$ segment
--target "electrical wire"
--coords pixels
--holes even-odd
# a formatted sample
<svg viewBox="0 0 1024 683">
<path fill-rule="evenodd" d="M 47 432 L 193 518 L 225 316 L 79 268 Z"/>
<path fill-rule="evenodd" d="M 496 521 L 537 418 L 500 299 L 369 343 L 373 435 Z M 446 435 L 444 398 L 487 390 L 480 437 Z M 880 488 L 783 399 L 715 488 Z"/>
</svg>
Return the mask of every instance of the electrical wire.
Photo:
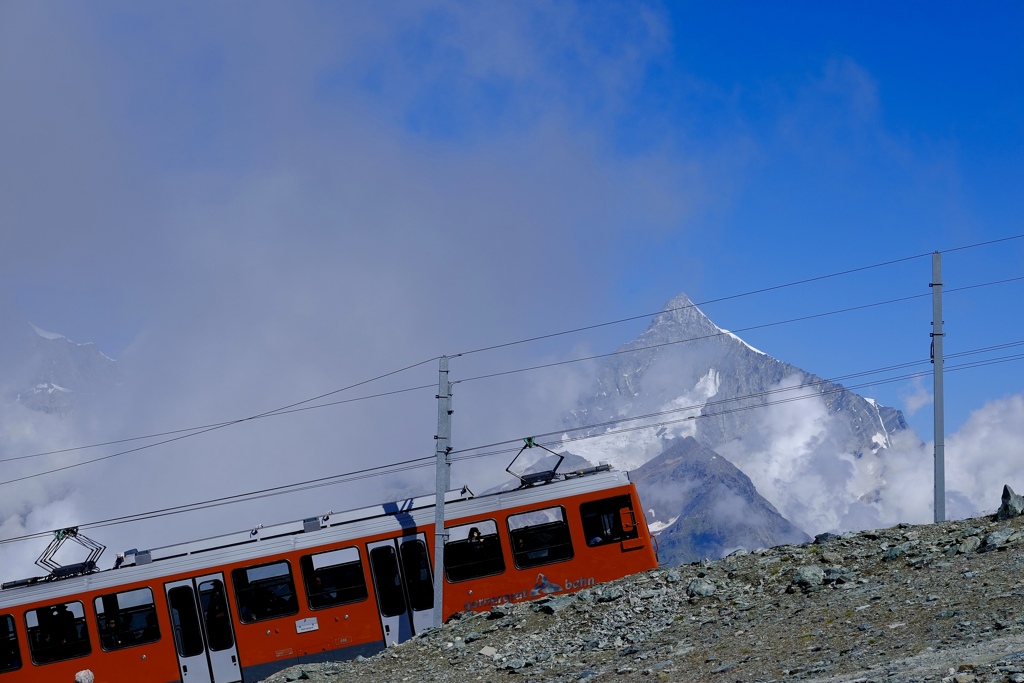
<svg viewBox="0 0 1024 683">
<path fill-rule="evenodd" d="M 931 256 L 933 252 L 918 254 L 820 276 L 813 277 L 778 285 L 771 286 L 736 294 L 707 300 L 675 308 L 621 318 L 614 320 L 526 338 L 510 342 L 496 344 L 469 350 L 453 355 L 464 356 L 553 338 L 651 317 L 664 313 L 668 313 L 722 302 L 824 280 L 892 265 Z M 940 250 L 939 253 L 966 250 L 1024 238 L 1024 233 L 1002 238 Z"/>
<path fill-rule="evenodd" d="M 915 295 L 911 295 L 868 304 L 814 314 L 768 323 L 729 330 L 721 330 L 716 333 L 644 346 L 616 350 L 611 352 L 504 371 L 475 376 L 458 380 L 452 384 L 470 382 L 554 367 L 633 353 L 679 344 L 725 336 L 729 336 L 739 332 L 746 332 L 827 317 L 877 307 L 933 296 L 930 292 Z M 952 293 L 1024 280 L 1024 276 L 946 289 L 945 293 Z M 665 309 L 665 313 L 681 309 Z"/>
<path fill-rule="evenodd" d="M 435 385 L 425 385 L 357 398 L 297 408 L 314 401 L 423 365 L 441 357 L 436 357 L 302 401 L 246 418 L 170 433 L 189 432 L 183 435 L 130 449 L 7 480 L 0 481 L 1 486 L 67 470 L 137 452 L 244 422 L 367 399 L 430 388 Z M 733 332 L 723 330 L 712 334 L 640 347 L 619 350 L 602 354 L 476 376 L 459 380 L 452 384 L 464 383 L 592 360 L 733 334 Z M 745 332 L 826 317 L 929 297 L 930 292 L 893 299 L 742 328 L 736 329 L 735 332 Z M 1023 280 L 1023 276 L 947 289 L 947 293 L 951 293 Z M 4 459 L 0 462 L 31 458 L 55 453 L 51 452 Z M 137 437 L 120 442 L 140 439 L 146 437 Z"/>
<path fill-rule="evenodd" d="M 923 293 L 880 302 L 799 317 L 795 318 L 736 329 L 732 331 L 721 330 L 711 334 L 659 343 L 645 346 L 620 349 L 611 352 L 533 366 L 471 377 L 453 382 L 453 384 L 469 382 L 565 365 L 638 352 L 679 344 L 686 343 L 731 335 L 735 333 L 767 328 L 824 317 L 926 297 L 930 297 L 931 293 Z M 669 312 L 677 309 L 668 309 L 664 312 Z"/>
<path fill-rule="evenodd" d="M 78 529 L 100 528 L 206 509 L 282 495 L 430 466 L 435 460 L 435 455 L 417 458 L 244 493 L 81 524 Z M 546 445 L 559 445 L 634 431 L 672 425 L 678 423 L 780 404 L 925 376 L 931 372 L 921 371 L 845 387 L 839 386 L 816 393 L 778 399 L 773 401 L 728 409 L 706 414 L 685 416 L 675 419 L 633 426 L 601 433 L 561 439 Z M 834 382 L 834 380 L 818 380 L 790 388 L 773 390 L 704 404 L 717 405 L 760 397 L 781 391 L 792 391 Z M 986 359 L 945 367 L 950 372 L 1024 359 L 1023 353 L 994 359 Z M 537 435 L 533 438 L 548 438 L 576 431 L 582 431 L 612 424 L 644 419 L 650 416 L 638 416 Z M 842 376 L 846 378 L 875 374 L 922 364 L 928 360 L 918 360 Z M 496 451 L 469 454 L 451 458 L 452 463 L 515 452 L 515 447 Z M 958 357 L 1024 345 L 1024 340 L 953 354 Z M 0 545 L 50 536 L 52 531 L 32 533 L 0 540 Z M 519 444 L 519 439 L 452 451 L 452 455 L 508 444 Z M 696 405 L 653 414 L 662 415 L 701 408 Z"/>
<path fill-rule="evenodd" d="M 303 491 L 365 478 L 404 471 L 425 465 L 427 461 L 434 462 L 435 456 L 417 458 L 343 473 L 284 485 L 196 502 L 96 521 L 78 525 L 78 529 L 98 528 L 151 519 L 182 513 L 205 509 Z M 53 532 L 46 531 L 0 540 L 2 544 L 46 536 Z"/>
<path fill-rule="evenodd" d="M 847 379 L 912 367 L 930 362 L 929 358 L 828 379 L 818 379 L 791 387 L 778 388 L 699 404 L 694 404 L 648 414 L 621 418 L 534 435 L 534 438 L 548 438 L 569 433 L 588 430 L 689 411 L 735 402 L 759 399 L 775 394 L 828 385 Z M 929 370 L 847 386 L 838 386 L 813 395 L 797 397 L 799 399 L 864 388 L 931 375 Z M 1024 353 L 995 359 L 981 360 L 963 364 L 945 366 L 945 370 L 951 372 L 1003 362 L 1015 361 L 1024 358 Z M 946 358 L 960 357 L 1024 345 L 1024 340 L 995 346 L 952 354 Z M 520 439 L 511 439 L 482 445 L 452 450 L 453 455 L 510 444 L 519 444 Z M 691 416 L 678 420 L 641 425 L 638 429 L 668 425 L 687 420 L 725 414 L 735 410 L 729 410 L 705 415 Z M 772 402 L 756 404 L 739 409 L 744 410 L 787 402 L 795 399 L 783 399 Z M 569 442 L 585 438 L 595 438 L 617 433 L 617 431 L 583 437 L 564 439 Z M 499 454 L 515 451 L 515 448 L 493 452 Z"/>
<path fill-rule="evenodd" d="M 464 356 L 609 326 L 687 309 L 815 282 L 923 258 L 931 253 L 923 253 L 869 265 L 712 299 L 686 306 L 647 313 L 543 335 L 478 348 L 456 354 L 450 354 L 449 357 Z M 256 415 L 243 418 L 193 427 L 110 441 L 7 458 L 0 458 L 0 462 L 7 462 L 70 452 L 189 432 L 183 438 L 197 435 L 221 428 L 278 414 L 288 414 L 295 411 L 290 409 L 400 373 L 439 359 L 442 356 L 436 356 L 360 382 Z M 514 370 L 467 378 L 459 381 L 466 382 L 606 357 L 644 349 L 632 349 Z M 931 295 L 923 294 L 899 299 L 778 322 L 738 329 L 733 332 L 742 332 L 846 312 Z M 944 250 L 949 252 L 965 250 L 1023 238 L 1023 234 L 955 247 Z M 999 284 L 1024 278 L 1013 278 L 1001 281 L 946 290 L 952 292 L 993 284 Z M 143 447 L 162 445 L 178 439 L 172 439 Z M 313 408 L 337 405 L 345 401 L 324 404 Z M 141 449 L 134 449 L 109 456 L 114 457 Z M 367 399 L 390 394 L 378 394 Z"/>
<path fill-rule="evenodd" d="M 226 426 L 242 421 L 236 420 L 195 427 L 136 437 L 83 446 L 0 459 L 0 462 L 8 462 L 64 453 L 152 438 L 156 438 L 167 435 Z M 298 408 L 283 409 L 261 417 L 246 418 L 246 420 L 262 419 L 266 417 L 272 417 L 361 401 L 427 389 L 436 388 L 436 383 L 422 385 L 348 399 Z M 151 444 L 145 447 L 160 445 L 166 442 Z"/>
</svg>

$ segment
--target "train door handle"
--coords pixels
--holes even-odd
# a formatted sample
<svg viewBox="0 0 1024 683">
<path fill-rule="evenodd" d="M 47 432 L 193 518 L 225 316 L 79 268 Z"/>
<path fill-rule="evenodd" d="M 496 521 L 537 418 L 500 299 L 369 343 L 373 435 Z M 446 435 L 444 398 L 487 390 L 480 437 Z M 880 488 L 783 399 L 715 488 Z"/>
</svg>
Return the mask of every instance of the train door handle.
<svg viewBox="0 0 1024 683">
<path fill-rule="evenodd" d="M 386 624 L 385 624 L 385 635 L 390 635 L 390 630 L 391 632 L 390 625 Z"/>
<path fill-rule="evenodd" d="M 187 665 L 183 665 L 182 667 L 183 675 L 187 675 Z"/>
</svg>

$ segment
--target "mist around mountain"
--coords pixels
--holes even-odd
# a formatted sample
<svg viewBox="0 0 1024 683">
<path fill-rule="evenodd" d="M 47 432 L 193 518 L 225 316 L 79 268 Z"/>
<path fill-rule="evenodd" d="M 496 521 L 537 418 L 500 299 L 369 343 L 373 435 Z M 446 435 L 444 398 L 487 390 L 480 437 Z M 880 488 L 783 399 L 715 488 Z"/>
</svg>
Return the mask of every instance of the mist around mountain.
<svg viewBox="0 0 1024 683">
<path fill-rule="evenodd" d="M 94 343 L 75 343 L 62 335 L 42 330 L 34 325 L 11 303 L 0 300 L 0 315 L 4 321 L 0 328 L 0 401 L 21 405 L 33 411 L 67 417 L 79 406 L 113 390 L 118 381 L 116 362 L 102 353 Z"/>
<path fill-rule="evenodd" d="M 671 300 L 637 339 L 623 345 L 600 365 L 593 386 L 564 421 L 574 437 L 582 433 L 595 438 L 572 442 L 571 451 L 594 462 L 604 460 L 622 469 L 637 470 L 688 436 L 725 459 L 749 478 L 758 493 L 795 525 L 807 533 L 875 526 L 882 522 L 888 453 L 898 439 L 914 439 L 901 412 L 850 392 L 840 385 L 772 357 L 716 326 L 683 293 Z M 716 536 L 722 547 L 742 545 L 738 540 L 730 541 L 724 531 Z M 683 517 L 682 509 L 658 514 Z M 686 535 L 711 533 L 677 530 Z M 680 488 L 697 485 L 679 480 Z M 733 491 L 732 484 L 725 484 L 721 491 Z M 708 472 L 712 478 L 725 474 Z M 712 505 L 714 496 L 704 496 Z"/>
<path fill-rule="evenodd" d="M 658 534 L 659 562 L 665 566 L 675 566 L 708 558 L 720 558 L 738 549 L 755 549 L 808 542 L 810 537 L 782 516 L 772 504 L 759 495 L 749 478 L 724 458 L 691 437 L 670 442 L 662 453 L 630 473 L 630 480 L 635 483 L 651 530 Z"/>
</svg>

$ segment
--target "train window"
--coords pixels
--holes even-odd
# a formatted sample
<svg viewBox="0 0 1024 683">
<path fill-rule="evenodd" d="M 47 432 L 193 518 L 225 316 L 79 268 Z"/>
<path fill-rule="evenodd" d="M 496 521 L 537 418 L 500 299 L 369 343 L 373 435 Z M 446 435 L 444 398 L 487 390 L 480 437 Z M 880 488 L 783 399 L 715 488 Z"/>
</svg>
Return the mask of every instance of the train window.
<svg viewBox="0 0 1024 683">
<path fill-rule="evenodd" d="M 13 671 L 21 668 L 21 660 L 14 620 L 11 615 L 0 615 L 0 672 L 4 672 Z"/>
<path fill-rule="evenodd" d="M 589 546 L 595 546 L 637 538 L 638 530 L 634 516 L 632 503 L 630 495 L 622 495 L 611 498 L 585 503 L 580 506 L 581 516 L 585 537 Z"/>
<path fill-rule="evenodd" d="M 483 520 L 469 524 L 447 528 L 448 540 L 445 545 L 444 558 L 445 572 L 449 581 L 456 582 L 487 576 L 501 574 L 505 569 L 503 553 L 496 523 L 492 520 Z"/>
<path fill-rule="evenodd" d="M 244 623 L 248 623 L 298 613 L 298 607 L 293 579 L 287 562 L 279 562 L 270 564 L 232 570 L 232 578 L 237 600 L 240 620 Z"/>
<path fill-rule="evenodd" d="M 396 556 L 395 549 L 392 545 L 381 545 L 371 549 L 369 553 L 375 589 L 378 597 L 379 606 L 382 616 L 389 617 L 400 615 L 406 611 L 406 604 L 402 587 L 401 576 Z"/>
<path fill-rule="evenodd" d="M 508 518 L 508 524 L 512 545 L 514 562 L 518 568 L 525 568 L 568 560 L 574 556 L 570 533 L 564 509 L 559 506 L 513 515 Z"/>
<path fill-rule="evenodd" d="M 148 588 L 141 588 L 136 590 L 105 595 L 96 598 L 94 603 L 100 637 L 101 648 L 106 651 L 110 651 L 157 641 L 160 636 L 155 606 L 152 591 Z"/>
<path fill-rule="evenodd" d="M 411 606 L 413 610 L 430 610 L 434 604 L 433 578 L 430 569 L 429 556 L 424 541 L 417 539 L 403 541 L 400 546 L 401 559 Z"/>
<path fill-rule="evenodd" d="M 191 585 L 173 587 L 167 592 L 173 634 L 178 654 L 182 657 L 192 657 L 205 653 L 205 647 L 202 637 L 198 612 L 196 607 L 195 596 Z"/>
<path fill-rule="evenodd" d="M 363 565 L 357 548 L 351 547 L 302 557 L 300 562 L 305 589 L 310 609 L 318 609 L 365 600 L 368 596 L 368 592 Z"/>
<path fill-rule="evenodd" d="M 25 612 L 29 649 L 34 663 L 43 664 L 75 658 L 90 654 L 91 649 L 83 604 L 78 601 L 66 603 L 60 603 Z"/>
<path fill-rule="evenodd" d="M 210 651 L 221 651 L 234 647 L 234 640 L 225 595 L 224 585 L 222 581 L 217 579 L 200 582 L 198 587 L 203 620 L 205 625 Z"/>
</svg>

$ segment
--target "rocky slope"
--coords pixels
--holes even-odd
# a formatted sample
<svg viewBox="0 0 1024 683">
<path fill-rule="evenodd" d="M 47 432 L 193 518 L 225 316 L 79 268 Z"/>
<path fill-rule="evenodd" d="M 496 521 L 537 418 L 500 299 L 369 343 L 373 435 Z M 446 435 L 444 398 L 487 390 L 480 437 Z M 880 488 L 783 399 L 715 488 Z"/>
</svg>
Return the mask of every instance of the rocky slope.
<svg viewBox="0 0 1024 683">
<path fill-rule="evenodd" d="M 848 683 L 874 681 L 1024 681 L 1024 518 L 980 518 L 920 526 L 900 525 L 889 529 L 819 536 L 814 542 L 732 554 L 723 559 L 655 570 L 578 592 L 466 615 L 366 660 L 298 666 L 272 676 L 266 683 L 300 680 L 328 683 L 360 681 L 652 681 L 830 681 Z"/>
</svg>

